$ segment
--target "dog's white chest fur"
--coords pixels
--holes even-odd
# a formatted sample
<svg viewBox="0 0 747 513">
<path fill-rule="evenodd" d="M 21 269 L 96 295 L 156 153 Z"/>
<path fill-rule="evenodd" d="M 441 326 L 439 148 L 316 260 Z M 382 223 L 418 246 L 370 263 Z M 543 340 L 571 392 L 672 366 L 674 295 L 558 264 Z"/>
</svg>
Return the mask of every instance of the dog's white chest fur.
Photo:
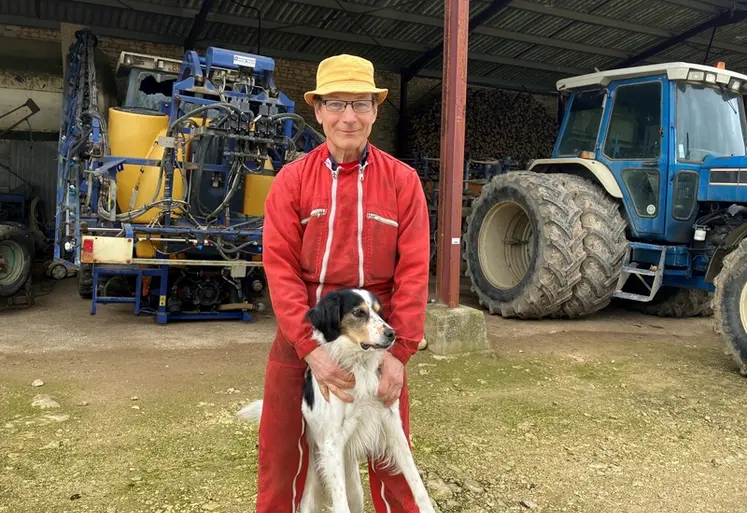
<svg viewBox="0 0 747 513">
<path fill-rule="evenodd" d="M 355 366 L 351 371 L 356 380 L 355 388 L 347 392 L 356 399 L 353 403 L 346 403 L 330 393 L 330 402 L 326 402 L 322 396 L 317 384 L 313 379 L 315 401 L 311 409 L 304 403 L 303 414 L 307 424 L 307 438 L 311 446 L 321 443 L 330 437 L 338 437 L 343 440 L 346 459 L 361 461 L 371 457 L 378 460 L 388 459 L 391 455 L 387 454 L 386 432 L 384 422 L 398 422 L 397 404 L 388 409 L 377 397 L 379 384 L 378 373 L 378 357 Z"/>
</svg>

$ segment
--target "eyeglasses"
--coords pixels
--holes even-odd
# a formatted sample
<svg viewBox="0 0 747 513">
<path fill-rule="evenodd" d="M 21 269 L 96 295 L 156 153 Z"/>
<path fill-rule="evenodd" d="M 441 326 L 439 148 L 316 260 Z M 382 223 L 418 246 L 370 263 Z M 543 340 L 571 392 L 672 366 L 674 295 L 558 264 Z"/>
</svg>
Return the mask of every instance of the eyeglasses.
<svg viewBox="0 0 747 513">
<path fill-rule="evenodd" d="M 333 100 L 322 100 L 322 102 L 326 107 L 328 111 L 337 113 L 342 112 L 346 109 L 347 105 L 352 105 L 353 110 L 357 113 L 369 113 L 373 108 L 373 100 L 357 100 L 353 101 Z"/>
</svg>

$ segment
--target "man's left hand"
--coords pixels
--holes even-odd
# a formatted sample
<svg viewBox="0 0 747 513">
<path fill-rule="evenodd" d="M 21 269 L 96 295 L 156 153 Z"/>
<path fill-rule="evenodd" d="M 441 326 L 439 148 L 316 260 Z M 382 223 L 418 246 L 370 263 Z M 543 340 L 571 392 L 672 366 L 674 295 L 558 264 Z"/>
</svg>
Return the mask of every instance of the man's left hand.
<svg viewBox="0 0 747 513">
<path fill-rule="evenodd" d="M 384 353 L 380 366 L 381 377 L 377 395 L 387 408 L 391 407 L 400 396 L 404 380 L 404 365 L 388 351 Z"/>
</svg>

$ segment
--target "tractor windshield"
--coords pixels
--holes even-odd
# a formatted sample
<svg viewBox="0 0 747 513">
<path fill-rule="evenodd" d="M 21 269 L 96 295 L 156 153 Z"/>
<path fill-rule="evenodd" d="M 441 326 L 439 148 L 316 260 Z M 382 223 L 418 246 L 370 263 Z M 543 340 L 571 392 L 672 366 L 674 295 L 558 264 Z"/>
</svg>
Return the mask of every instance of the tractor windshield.
<svg viewBox="0 0 747 513">
<path fill-rule="evenodd" d="M 745 112 L 741 94 L 719 87 L 680 82 L 677 86 L 676 113 L 677 156 L 680 161 L 702 162 L 708 154 L 719 157 L 736 156 L 746 156 Z"/>
<path fill-rule="evenodd" d="M 594 151 L 603 110 L 604 93 L 598 90 L 575 93 L 572 99 L 567 121 L 558 146 L 558 156 L 577 156 L 583 151 Z"/>
</svg>

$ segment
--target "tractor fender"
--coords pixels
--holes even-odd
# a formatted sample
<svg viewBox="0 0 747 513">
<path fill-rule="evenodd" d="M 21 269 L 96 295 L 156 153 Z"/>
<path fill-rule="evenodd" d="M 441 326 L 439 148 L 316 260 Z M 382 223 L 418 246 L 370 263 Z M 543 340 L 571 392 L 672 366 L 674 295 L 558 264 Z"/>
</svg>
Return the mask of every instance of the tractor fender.
<svg viewBox="0 0 747 513">
<path fill-rule="evenodd" d="M 604 164 L 599 161 L 579 158 L 553 158 L 549 159 L 537 159 L 530 163 L 529 170 L 540 173 L 553 173 L 558 172 L 574 174 L 587 178 L 593 178 L 604 187 L 608 194 L 615 198 L 622 199 L 623 195 L 621 190 L 610 169 Z"/>
<path fill-rule="evenodd" d="M 743 223 L 731 232 L 721 243 L 717 248 L 709 262 L 705 277 L 706 283 L 712 283 L 715 278 L 721 270 L 723 265 L 723 259 L 738 246 L 743 239 L 747 238 L 747 223 Z"/>
</svg>

